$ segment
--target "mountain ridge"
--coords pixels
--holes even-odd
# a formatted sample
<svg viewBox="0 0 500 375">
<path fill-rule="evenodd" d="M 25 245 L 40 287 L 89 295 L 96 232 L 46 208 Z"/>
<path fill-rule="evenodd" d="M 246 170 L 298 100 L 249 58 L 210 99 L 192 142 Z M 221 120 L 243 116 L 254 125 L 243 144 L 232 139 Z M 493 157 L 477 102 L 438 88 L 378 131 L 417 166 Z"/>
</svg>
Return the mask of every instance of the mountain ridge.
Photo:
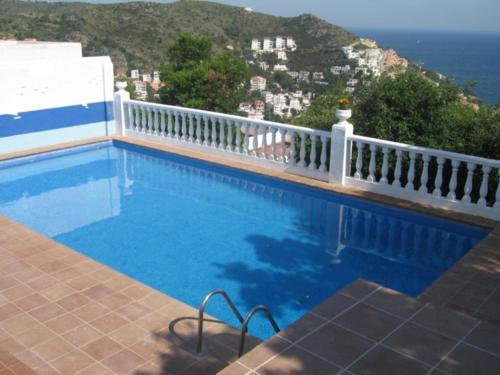
<svg viewBox="0 0 500 375">
<path fill-rule="evenodd" d="M 340 48 L 357 40 L 355 35 L 314 15 L 304 14 L 294 17 L 279 17 L 256 12 L 248 12 L 245 8 L 204 1 L 183 0 L 173 3 L 135 2 L 103 4 L 63 2 L 28 2 L 16 0 L 0 0 L 0 39 L 33 39 L 51 41 L 73 41 L 82 43 L 85 56 L 110 55 L 117 69 L 126 70 L 137 68 L 150 71 L 160 66 L 165 60 L 165 46 L 174 40 L 178 32 L 185 32 L 212 37 L 216 50 L 224 49 L 228 44 L 241 53 L 249 51 L 252 38 L 272 37 L 278 35 L 294 37 L 299 48 L 289 56 L 289 64 L 291 69 L 327 70 L 333 64 L 345 63 L 346 59 Z"/>
</svg>

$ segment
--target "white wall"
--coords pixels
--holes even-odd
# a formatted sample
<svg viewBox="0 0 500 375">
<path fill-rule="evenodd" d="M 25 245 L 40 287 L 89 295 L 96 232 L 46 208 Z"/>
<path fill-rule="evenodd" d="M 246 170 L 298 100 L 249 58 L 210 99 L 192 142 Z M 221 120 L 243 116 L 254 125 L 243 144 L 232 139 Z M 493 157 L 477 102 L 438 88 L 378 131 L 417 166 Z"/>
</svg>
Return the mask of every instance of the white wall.
<svg viewBox="0 0 500 375">
<path fill-rule="evenodd" d="M 49 145 L 63 142 L 113 134 L 115 130 L 112 113 L 113 87 L 113 67 L 109 57 L 81 57 L 81 45 L 77 43 L 30 43 L 0 42 L 0 154 L 24 149 Z"/>
<path fill-rule="evenodd" d="M 77 59 L 82 57 L 82 48 L 80 43 L 41 42 L 21 41 L 7 41 L 0 41 L 0 63 L 47 59 L 70 59 L 75 58 Z"/>
</svg>

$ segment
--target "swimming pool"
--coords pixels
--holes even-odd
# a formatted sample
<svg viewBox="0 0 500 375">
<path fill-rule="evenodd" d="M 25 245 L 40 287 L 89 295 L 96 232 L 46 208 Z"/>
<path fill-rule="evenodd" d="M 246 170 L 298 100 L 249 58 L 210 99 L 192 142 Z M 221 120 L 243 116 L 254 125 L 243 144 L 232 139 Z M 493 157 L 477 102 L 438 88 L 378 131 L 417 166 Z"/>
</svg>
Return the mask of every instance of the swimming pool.
<svg viewBox="0 0 500 375">
<path fill-rule="evenodd" d="M 190 305 L 197 307 L 205 294 L 215 288 L 224 288 L 244 314 L 256 304 L 265 304 L 269 307 L 281 328 L 286 327 L 342 287 L 361 277 L 413 296 L 420 293 L 487 234 L 484 229 L 321 190 L 297 184 L 115 141 L 74 148 L 0 163 L 0 213 L 50 237 L 88 256 Z M 236 324 L 228 308 L 215 298 L 207 311 L 221 319 Z M 251 333 L 265 339 L 274 332 L 263 318 L 257 316 L 250 326 Z"/>
</svg>

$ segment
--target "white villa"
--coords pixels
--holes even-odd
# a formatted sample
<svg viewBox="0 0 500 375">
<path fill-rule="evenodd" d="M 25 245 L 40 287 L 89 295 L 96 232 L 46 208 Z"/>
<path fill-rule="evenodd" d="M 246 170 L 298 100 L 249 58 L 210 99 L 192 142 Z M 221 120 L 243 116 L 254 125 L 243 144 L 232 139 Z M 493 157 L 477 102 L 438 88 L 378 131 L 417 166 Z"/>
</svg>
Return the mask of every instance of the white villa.
<svg viewBox="0 0 500 375">
<path fill-rule="evenodd" d="M 267 81 L 265 77 L 259 76 L 256 75 L 256 76 L 251 77 L 250 82 L 250 90 L 253 91 L 261 91 L 266 89 L 266 85 Z"/>
</svg>

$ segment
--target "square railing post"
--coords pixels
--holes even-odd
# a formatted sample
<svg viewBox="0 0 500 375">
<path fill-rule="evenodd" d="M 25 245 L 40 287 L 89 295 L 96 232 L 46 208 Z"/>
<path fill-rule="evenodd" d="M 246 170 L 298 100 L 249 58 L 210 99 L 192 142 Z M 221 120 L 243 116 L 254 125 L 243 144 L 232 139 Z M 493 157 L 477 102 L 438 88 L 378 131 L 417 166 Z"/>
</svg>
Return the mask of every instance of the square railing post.
<svg viewBox="0 0 500 375">
<path fill-rule="evenodd" d="M 121 135 L 125 135 L 126 125 L 126 118 L 125 114 L 124 101 L 130 100 L 130 95 L 125 89 L 127 86 L 127 82 L 121 81 L 116 81 L 116 87 L 119 90 L 115 92 L 114 97 L 113 108 L 116 127 L 116 134 Z"/>
<path fill-rule="evenodd" d="M 336 115 L 339 120 L 338 123 L 332 126 L 332 131 L 330 159 L 329 182 L 334 184 L 343 185 L 345 184 L 345 178 L 350 169 L 352 146 L 348 138 L 353 135 L 353 125 L 347 121 L 351 116 L 351 110 L 337 110 Z"/>
</svg>

